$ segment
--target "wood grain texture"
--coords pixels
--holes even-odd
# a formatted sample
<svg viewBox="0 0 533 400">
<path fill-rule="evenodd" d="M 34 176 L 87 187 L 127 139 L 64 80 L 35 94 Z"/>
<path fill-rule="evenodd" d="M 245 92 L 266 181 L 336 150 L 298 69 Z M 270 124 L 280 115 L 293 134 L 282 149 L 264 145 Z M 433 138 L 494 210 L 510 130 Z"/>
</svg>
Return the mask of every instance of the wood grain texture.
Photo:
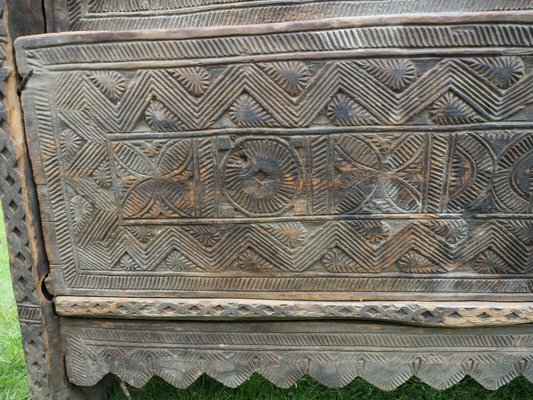
<svg viewBox="0 0 533 400">
<path fill-rule="evenodd" d="M 35 178 L 38 186 L 51 273 L 50 288 L 55 295 L 209 297 L 325 300 L 398 299 L 528 300 L 531 294 L 533 268 L 530 171 L 532 150 L 530 108 L 533 97 L 531 58 L 524 49 L 533 45 L 531 11 L 360 18 L 249 27 L 245 36 L 233 27 L 130 33 L 78 33 L 29 38 L 17 41 L 21 72 L 34 71 L 23 96 Z"/>
<path fill-rule="evenodd" d="M 46 5 L 50 32 L 61 31 L 134 30 L 160 29 L 238 25 L 248 25 L 303 20 L 313 20 L 342 17 L 383 15 L 455 12 L 460 13 L 490 11 L 531 10 L 533 6 L 529 0 L 488 0 L 484 1 L 468 0 L 435 0 L 427 1 L 405 0 L 365 0 L 331 1 L 316 0 L 308 1 L 275 0 L 266 2 L 250 0 L 196 0 L 192 1 L 160 0 L 139 1 L 135 0 L 47 0 Z"/>
<path fill-rule="evenodd" d="M 46 32 L 45 25 L 45 21 L 43 1 L 41 0 L 4 0 L 10 14 L 8 30 L 11 40 L 14 41 L 17 37 L 32 35 L 41 34 Z"/>
<path fill-rule="evenodd" d="M 386 302 L 369 301 L 351 302 L 289 301 L 242 299 L 196 299 L 126 298 L 57 296 L 54 300 L 55 310 L 60 316 L 67 317 L 143 319 L 245 320 L 254 319 L 268 320 L 315 319 L 359 319 L 398 322 L 432 326 L 458 327 L 481 326 L 501 326 L 533 323 L 533 303 L 447 302 Z"/>
<path fill-rule="evenodd" d="M 133 386 L 142 386 L 155 375 L 180 388 L 189 387 L 203 372 L 232 388 L 244 383 L 255 372 L 278 386 L 290 387 L 306 374 L 329 387 L 343 387 L 359 376 L 383 390 L 392 390 L 414 376 L 435 388 L 447 389 L 468 375 L 485 387 L 493 390 L 521 375 L 533 382 L 533 337 L 530 325 L 522 327 L 476 328 L 458 330 L 437 328 L 415 328 L 373 323 L 313 322 L 210 323 L 186 322 L 122 321 L 119 326 L 102 320 L 67 318 L 62 320 L 62 334 L 66 337 L 65 346 L 69 378 L 78 385 L 93 385 L 107 373 L 112 372 Z"/>
</svg>

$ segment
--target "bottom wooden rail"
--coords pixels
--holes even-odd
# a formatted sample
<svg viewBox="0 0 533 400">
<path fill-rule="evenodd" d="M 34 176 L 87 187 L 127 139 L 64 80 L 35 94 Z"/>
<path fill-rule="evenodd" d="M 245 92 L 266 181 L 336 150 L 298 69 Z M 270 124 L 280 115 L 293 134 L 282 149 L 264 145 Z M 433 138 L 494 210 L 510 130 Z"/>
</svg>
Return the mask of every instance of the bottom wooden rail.
<svg viewBox="0 0 533 400">
<path fill-rule="evenodd" d="M 533 325 L 455 329 L 443 328 L 425 328 L 350 321 L 247 322 L 134 321 L 63 318 L 61 323 L 68 376 L 72 383 L 82 386 L 95 385 L 109 373 L 115 374 L 129 384 L 138 387 L 143 386 L 154 376 L 159 376 L 177 387 L 184 388 L 191 385 L 203 372 L 232 388 L 244 383 L 253 373 L 258 373 L 276 385 L 282 387 L 290 387 L 306 374 L 328 387 L 342 387 L 358 376 L 382 389 L 392 390 L 414 376 L 435 388 L 446 389 L 469 375 L 488 389 L 496 389 L 521 375 L 533 382 Z"/>
<path fill-rule="evenodd" d="M 314 319 L 318 318 L 341 319 L 359 319 L 388 321 L 433 326 L 459 327 L 511 325 L 533 323 L 533 302 L 510 303 L 498 302 L 428 302 L 406 301 L 347 301 L 343 302 L 321 301 L 288 301 L 245 299 L 199 299 L 83 297 L 59 296 L 55 299 L 56 312 L 61 316 L 139 319 L 207 319 L 211 320 L 276 319 Z"/>
</svg>

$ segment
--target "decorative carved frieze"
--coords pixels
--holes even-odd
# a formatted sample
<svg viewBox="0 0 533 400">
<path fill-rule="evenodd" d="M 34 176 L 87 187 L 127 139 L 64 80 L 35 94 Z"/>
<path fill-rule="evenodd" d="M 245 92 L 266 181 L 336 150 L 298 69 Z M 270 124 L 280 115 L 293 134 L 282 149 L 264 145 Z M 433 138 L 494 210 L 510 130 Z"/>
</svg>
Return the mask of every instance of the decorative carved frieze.
<svg viewBox="0 0 533 400">
<path fill-rule="evenodd" d="M 258 373 L 279 387 L 290 387 L 306 374 L 328 387 L 342 387 L 359 376 L 384 390 L 392 390 L 414 376 L 434 387 L 445 390 L 469 375 L 487 388 L 494 390 L 521 375 L 533 382 L 533 337 L 530 326 L 492 329 L 483 328 L 456 330 L 437 328 L 418 328 L 379 324 L 315 322 L 206 323 L 196 322 L 121 322 L 120 326 L 112 326 L 104 321 L 67 318 L 62 320 L 62 333 L 67 339 L 65 345 L 70 380 L 79 385 L 93 385 L 108 373 L 114 373 L 133 386 L 142 386 L 155 375 L 180 388 L 189 387 L 203 372 L 232 388 L 240 385 L 254 373 Z"/>
<path fill-rule="evenodd" d="M 24 96 L 34 171 L 39 190 L 48 254 L 52 267 L 50 286 L 55 294 L 121 295 L 123 291 L 170 296 L 200 291 L 230 297 L 244 290 L 246 297 L 297 298 L 348 299 L 371 298 L 445 298 L 450 295 L 479 300 L 528 298 L 533 284 L 531 203 L 533 154 L 529 106 L 533 99 L 531 58 L 521 50 L 532 45 L 533 31 L 513 13 L 501 13 L 488 25 L 486 17 L 429 16 L 432 26 L 405 15 L 405 25 L 377 27 L 367 20 L 344 20 L 317 28 L 316 24 L 271 29 L 256 27 L 246 35 L 236 36 L 233 28 L 221 29 L 219 34 L 184 36 L 182 31 L 103 36 L 98 33 L 24 40 L 18 43 L 22 73 L 33 71 Z M 372 55 L 374 47 L 381 48 L 379 58 Z M 398 47 L 409 48 L 396 55 Z"/>
<path fill-rule="evenodd" d="M 397 301 L 393 302 L 363 301 L 352 302 L 340 301 L 295 301 L 228 299 L 182 299 L 87 297 L 57 296 L 54 300 L 56 311 L 61 316 L 70 317 L 122 318 L 131 319 L 188 319 L 225 320 L 271 319 L 359 319 L 389 321 L 432 326 L 458 327 L 510 325 L 533 323 L 533 306 L 531 302 L 523 303 L 511 302 L 507 303 L 473 302 L 413 302 Z"/>
</svg>

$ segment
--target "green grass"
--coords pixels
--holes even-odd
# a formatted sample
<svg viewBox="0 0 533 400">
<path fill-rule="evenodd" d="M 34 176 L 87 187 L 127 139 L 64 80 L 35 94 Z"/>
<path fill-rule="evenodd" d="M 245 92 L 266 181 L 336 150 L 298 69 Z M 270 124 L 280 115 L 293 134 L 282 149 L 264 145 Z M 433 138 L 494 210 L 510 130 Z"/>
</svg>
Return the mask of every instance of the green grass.
<svg viewBox="0 0 533 400">
<path fill-rule="evenodd" d="M 304 379 L 289 389 L 279 389 L 260 376 L 254 375 L 250 380 L 236 389 L 229 389 L 210 378 L 202 377 L 194 384 L 186 390 L 176 389 L 162 380 L 154 379 L 142 389 L 130 389 L 133 400 L 272 400 L 277 399 L 300 400 L 455 400 L 533 400 L 533 385 L 523 378 L 517 379 L 496 391 L 488 391 L 471 379 L 465 379 L 459 384 L 445 391 L 435 390 L 415 379 L 409 381 L 393 392 L 384 392 L 358 378 L 343 389 L 329 389 L 309 378 Z M 111 400 L 127 400 L 119 388 L 115 388 Z"/>
<path fill-rule="evenodd" d="M 533 385 L 523 378 L 517 379 L 496 391 L 488 391 L 473 380 L 468 378 L 450 389 L 443 391 L 433 389 L 415 379 L 409 381 L 393 392 L 384 392 L 358 378 L 343 389 L 328 389 L 310 378 L 305 378 L 289 389 L 279 389 L 260 376 L 254 375 L 250 380 L 236 389 L 229 389 L 209 377 L 203 376 L 189 388 L 185 390 L 175 388 L 160 379 L 154 379 L 141 389 L 130 388 L 130 392 L 134 400 L 270 400 L 278 399 L 297 400 L 418 400 L 533 400 Z M 21 400 L 28 399 L 27 377 L 25 369 L 20 334 L 8 265 L 8 256 L 1 212 L 0 215 L 0 394 L 0 400 Z M 127 400 L 118 386 L 113 389 L 110 400 Z"/>
<path fill-rule="evenodd" d="M 26 371 L 21 343 L 21 332 L 18 324 L 17 313 L 13 292 L 9 267 L 9 259 L 7 249 L 7 245 L 2 213 L 0 211 L 0 400 L 22 400 L 27 398 L 29 394 Z"/>
</svg>

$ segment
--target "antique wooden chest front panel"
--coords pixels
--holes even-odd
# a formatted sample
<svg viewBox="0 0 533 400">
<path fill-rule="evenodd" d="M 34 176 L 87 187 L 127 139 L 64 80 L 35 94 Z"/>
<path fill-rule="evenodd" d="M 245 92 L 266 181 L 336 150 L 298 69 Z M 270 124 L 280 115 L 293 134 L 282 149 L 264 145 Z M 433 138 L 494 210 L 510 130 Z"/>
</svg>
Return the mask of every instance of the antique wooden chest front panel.
<svg viewBox="0 0 533 400">
<path fill-rule="evenodd" d="M 0 80 L 6 79 L 0 116 L 0 186 L 10 248 L 10 260 L 34 399 L 98 399 L 112 374 L 130 385 L 141 386 L 156 375 L 179 387 L 188 387 L 203 372 L 233 388 L 257 372 L 278 386 L 288 387 L 307 374 L 327 386 L 339 388 L 359 376 L 388 391 L 414 376 L 437 388 L 448 388 L 468 375 L 493 390 L 521 375 L 533 382 L 533 219 L 532 69 L 533 7 L 530 0 L 368 0 L 326 1 L 272 0 L 7 0 L 0 56 L 5 58 Z M 19 35 L 48 31 L 95 30 L 20 38 L 14 47 L 20 76 L 15 75 L 12 42 Z"/>
<path fill-rule="evenodd" d="M 48 257 L 51 265 L 50 288 L 55 295 L 234 297 L 285 299 L 431 299 L 518 300 L 531 298 L 533 229 L 531 218 L 533 143 L 531 128 L 533 26 L 528 24 L 530 14 L 505 13 L 391 18 L 387 20 L 352 19 L 252 27 L 244 34 L 237 28 L 156 32 L 61 34 L 19 40 L 18 53 L 22 74 L 32 74 L 23 96 L 34 175 L 38 188 Z"/>
</svg>

